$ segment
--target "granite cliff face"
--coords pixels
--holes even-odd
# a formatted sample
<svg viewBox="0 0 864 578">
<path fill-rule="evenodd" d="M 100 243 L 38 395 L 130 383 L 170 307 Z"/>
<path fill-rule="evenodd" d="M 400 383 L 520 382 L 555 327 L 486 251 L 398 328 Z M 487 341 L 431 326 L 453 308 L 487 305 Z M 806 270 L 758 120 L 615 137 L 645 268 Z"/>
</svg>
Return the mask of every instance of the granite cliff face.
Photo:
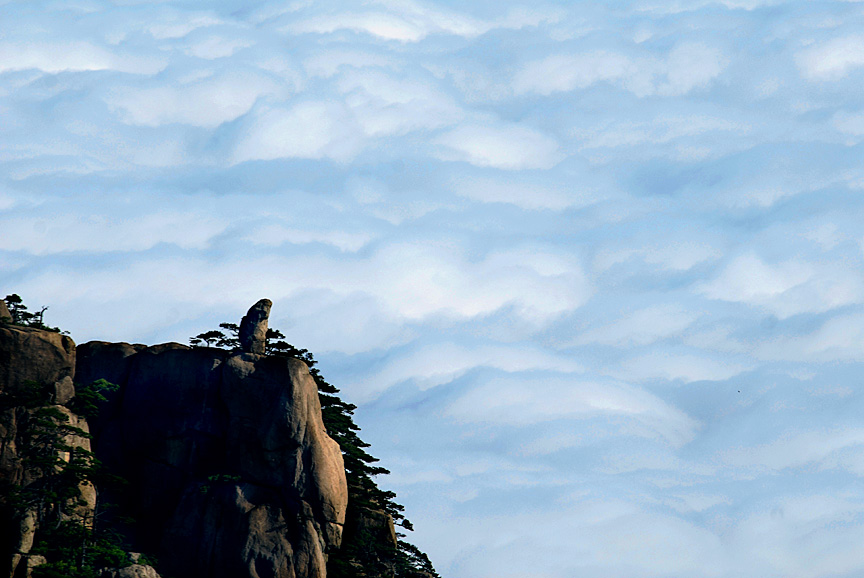
<svg viewBox="0 0 864 578">
<path fill-rule="evenodd" d="M 34 429 L 33 423 L 46 419 L 87 433 L 88 423 L 65 406 L 74 398 L 75 344 L 69 337 L 53 332 L 30 328 L 0 325 L 0 394 L 5 394 L 4 399 L 26 396 L 30 383 L 47 386 L 48 404 L 39 409 L 23 405 L 11 406 L 4 404 L 0 413 L 0 481 L 7 487 L 31 488 L 44 483 L 44 470 L 30 465 L 23 450 Z M 4 572 L 10 576 L 23 577 L 29 576 L 29 570 L 42 558 L 30 555 L 38 527 L 39 513 L 34 505 L 29 505 L 18 515 L 11 515 L 5 502 L 0 508 L 0 550 Z M 86 523 L 91 520 L 96 501 L 96 489 L 87 482 L 79 486 L 80 500 L 64 505 L 63 511 L 53 513 L 57 519 L 77 518 Z M 61 440 L 68 449 L 80 448 L 88 452 L 91 448 L 90 440 L 83 436 L 69 434 Z M 0 316 L 9 317 L 4 304 L 3 309 Z M 68 455 L 59 457 L 68 461 Z"/>
<path fill-rule="evenodd" d="M 128 487 L 105 496 L 139 520 L 128 532 L 136 548 L 156 553 L 161 573 L 178 578 L 325 578 L 327 553 L 340 545 L 347 503 L 347 487 L 341 450 L 324 429 L 316 384 L 303 361 L 262 355 L 270 303 L 263 299 L 243 319 L 242 348 L 233 351 L 189 347 L 174 343 L 149 347 L 124 343 L 89 342 L 76 348 L 70 338 L 49 332 L 13 327 L 0 328 L 0 385 L 7 387 L 24 379 L 55 383 L 58 399 L 74 393 L 72 378 L 79 384 L 105 379 L 120 386 L 89 424 L 95 453 L 108 469 L 129 481 Z M 8 472 L 6 455 L 15 449 L 2 446 L 3 476 Z"/>
</svg>

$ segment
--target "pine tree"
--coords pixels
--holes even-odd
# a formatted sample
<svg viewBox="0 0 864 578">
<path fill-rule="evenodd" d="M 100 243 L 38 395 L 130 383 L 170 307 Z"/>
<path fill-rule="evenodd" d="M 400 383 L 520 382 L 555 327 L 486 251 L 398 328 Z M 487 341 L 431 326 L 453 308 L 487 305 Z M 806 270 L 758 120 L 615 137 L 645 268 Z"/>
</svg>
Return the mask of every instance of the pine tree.
<svg viewBox="0 0 864 578">
<path fill-rule="evenodd" d="M 50 331 L 60 332 L 59 328 L 48 326 L 44 324 L 44 315 L 49 307 L 45 306 L 41 307 L 38 312 L 30 312 L 20 296 L 16 294 L 10 294 L 5 297 L 4 300 L 11 315 L 11 320 L 7 321 L 15 325 L 27 326 Z"/>
</svg>

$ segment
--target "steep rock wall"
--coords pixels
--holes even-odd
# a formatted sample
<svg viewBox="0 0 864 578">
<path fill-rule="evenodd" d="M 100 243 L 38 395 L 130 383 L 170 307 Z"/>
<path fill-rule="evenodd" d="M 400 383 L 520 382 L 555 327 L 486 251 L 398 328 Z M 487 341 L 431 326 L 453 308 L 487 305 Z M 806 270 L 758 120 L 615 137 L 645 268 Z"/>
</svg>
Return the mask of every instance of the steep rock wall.
<svg viewBox="0 0 864 578">
<path fill-rule="evenodd" d="M 347 501 L 347 488 L 341 451 L 324 429 L 316 386 L 305 364 L 294 359 L 171 344 L 147 347 L 122 343 L 89 342 L 78 347 L 76 380 L 81 384 L 102 378 L 122 386 L 92 422 L 96 455 L 111 469 L 131 481 L 130 486 L 115 498 L 138 518 L 135 539 L 151 551 L 157 551 L 163 573 L 181 578 L 325 578 L 326 551 L 340 545 Z"/>
<path fill-rule="evenodd" d="M 54 410 L 65 419 L 64 424 L 88 432 L 88 423 L 64 406 L 73 399 L 75 392 L 72 377 L 75 371 L 76 349 L 72 339 L 59 333 L 27 327 L 0 324 L 0 393 L 5 394 L 4 406 L 0 412 L 0 483 L 24 489 L 41 483 L 46 472 L 26 466 L 22 457 L 27 431 L 31 427 L 36 410 L 31 407 L 6 405 L 11 396 L 24 393 L 30 383 L 48 387 L 48 409 Z M 39 524 L 36 510 L 17 511 L 5 503 L 5 496 L 0 496 L 0 555 L 4 567 L 0 575 L 28 577 L 32 560 L 29 555 Z M 88 483 L 79 485 L 80 501 L 58 514 L 62 518 L 80 518 L 86 523 L 91 522 L 96 500 L 96 489 Z M 68 435 L 63 442 L 71 448 L 91 449 L 90 440 L 80 435 Z"/>
</svg>

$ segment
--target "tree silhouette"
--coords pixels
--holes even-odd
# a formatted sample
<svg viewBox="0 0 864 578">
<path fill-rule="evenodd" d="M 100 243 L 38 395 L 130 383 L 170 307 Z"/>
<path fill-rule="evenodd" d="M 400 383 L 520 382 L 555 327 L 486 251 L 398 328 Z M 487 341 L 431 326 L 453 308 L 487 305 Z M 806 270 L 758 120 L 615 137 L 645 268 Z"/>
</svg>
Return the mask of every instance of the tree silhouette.
<svg viewBox="0 0 864 578">
<path fill-rule="evenodd" d="M 60 332 L 59 328 L 48 326 L 44 324 L 44 314 L 49 307 L 45 306 L 41 307 L 38 312 L 30 312 L 19 295 L 15 293 L 5 296 L 4 300 L 10 313 L 11 318 L 0 319 L 2 321 L 10 322 L 14 325 L 28 326 L 55 332 Z"/>
<path fill-rule="evenodd" d="M 227 337 L 221 332 L 216 330 L 212 330 L 201 334 L 200 334 L 190 339 L 190 343 L 194 346 L 199 346 L 203 342 L 208 347 L 216 345 L 222 340 L 223 340 Z"/>
</svg>

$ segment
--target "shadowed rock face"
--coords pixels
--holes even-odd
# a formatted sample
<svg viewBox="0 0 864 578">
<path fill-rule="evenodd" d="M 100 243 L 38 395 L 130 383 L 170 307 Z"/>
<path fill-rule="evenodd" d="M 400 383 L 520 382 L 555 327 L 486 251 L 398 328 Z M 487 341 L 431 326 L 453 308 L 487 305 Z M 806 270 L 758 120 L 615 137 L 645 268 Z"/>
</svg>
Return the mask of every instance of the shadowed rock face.
<svg viewBox="0 0 864 578">
<path fill-rule="evenodd" d="M 344 466 L 339 446 L 325 433 L 316 386 L 305 364 L 294 359 L 167 344 L 147 348 L 119 343 L 91 342 L 78 347 L 78 382 L 104 378 L 121 385 L 121 391 L 111 399 L 92 425 L 96 455 L 109 467 L 132 482 L 121 498 L 138 519 L 137 539 L 145 549 L 157 551 L 162 573 L 179 578 L 325 578 L 326 551 L 340 544 L 347 500 Z"/>
</svg>

